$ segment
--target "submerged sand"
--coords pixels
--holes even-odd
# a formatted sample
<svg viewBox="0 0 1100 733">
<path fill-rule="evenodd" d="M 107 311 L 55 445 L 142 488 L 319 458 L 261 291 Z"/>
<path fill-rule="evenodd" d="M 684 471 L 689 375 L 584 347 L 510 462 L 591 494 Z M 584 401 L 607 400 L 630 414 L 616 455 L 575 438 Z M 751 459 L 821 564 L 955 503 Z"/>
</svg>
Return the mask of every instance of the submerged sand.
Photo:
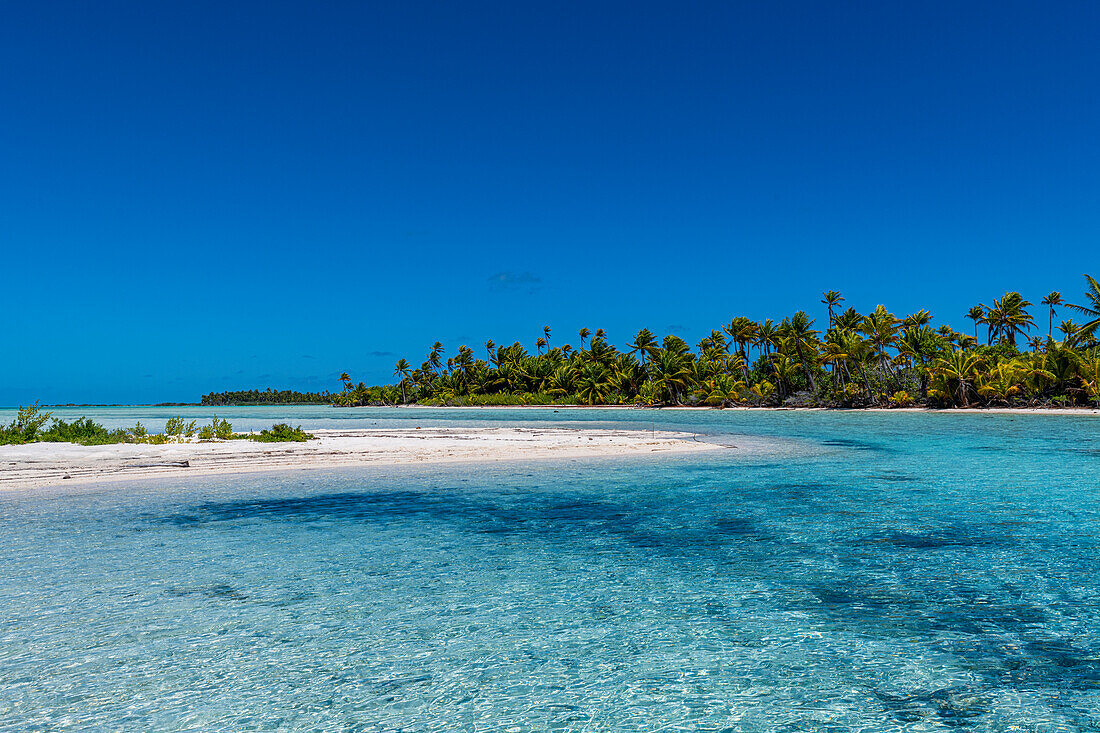
<svg viewBox="0 0 1100 733">
<path fill-rule="evenodd" d="M 703 451 L 723 447 L 698 441 L 692 433 L 660 431 L 499 427 L 495 428 L 446 428 L 314 430 L 318 439 L 300 443 L 262 443 L 246 440 L 199 442 L 160 445 L 126 444 L 83 446 L 66 443 L 38 443 L 16 446 L 0 446 L 0 489 L 33 488 L 92 481 L 315 468 L 443 462 L 482 461 L 646 455 Z"/>
</svg>

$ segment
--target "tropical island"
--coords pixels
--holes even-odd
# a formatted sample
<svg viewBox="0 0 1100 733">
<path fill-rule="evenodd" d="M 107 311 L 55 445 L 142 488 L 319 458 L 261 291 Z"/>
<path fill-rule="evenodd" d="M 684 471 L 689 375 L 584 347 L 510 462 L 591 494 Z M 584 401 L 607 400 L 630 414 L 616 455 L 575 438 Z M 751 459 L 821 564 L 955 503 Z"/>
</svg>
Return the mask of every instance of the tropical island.
<svg viewBox="0 0 1100 733">
<path fill-rule="evenodd" d="M 200 406 L 224 406 L 228 405 L 241 406 L 286 405 L 290 404 L 313 405 L 333 404 L 334 396 L 327 391 L 321 393 L 311 392 L 301 392 L 294 390 L 274 390 L 269 387 L 264 390 L 255 389 L 215 392 L 202 395 Z"/>
<path fill-rule="evenodd" d="M 959 332 L 947 324 L 936 327 L 927 309 L 899 317 L 881 305 L 866 315 L 842 306 L 845 298 L 837 291 L 825 291 L 820 302 L 828 309 L 828 322 L 823 330 L 802 310 L 778 322 L 735 317 L 698 343 L 694 350 L 676 334 L 659 337 L 644 327 L 622 351 L 610 342 L 603 329 L 578 331 L 579 346 L 553 344 L 551 326 L 543 326 L 532 354 L 520 342 L 502 346 L 486 340 L 482 359 L 466 344 L 447 357 L 441 342 L 435 342 L 418 368 L 402 357 L 395 365 L 393 384 L 369 386 L 341 373 L 342 390 L 331 397 L 337 406 L 418 404 L 431 406 L 546 405 L 734 406 L 870 408 L 900 407 L 959 408 L 998 406 L 1053 407 L 1100 405 L 1100 282 L 1087 274 L 1083 303 L 1068 303 L 1059 292 L 1051 292 L 1040 301 L 1047 328 L 1043 330 L 1029 310 L 1034 304 L 1015 291 L 969 309 L 972 333 Z M 1054 326 L 1061 308 L 1087 317 L 1081 325 L 1068 318 Z"/>
</svg>

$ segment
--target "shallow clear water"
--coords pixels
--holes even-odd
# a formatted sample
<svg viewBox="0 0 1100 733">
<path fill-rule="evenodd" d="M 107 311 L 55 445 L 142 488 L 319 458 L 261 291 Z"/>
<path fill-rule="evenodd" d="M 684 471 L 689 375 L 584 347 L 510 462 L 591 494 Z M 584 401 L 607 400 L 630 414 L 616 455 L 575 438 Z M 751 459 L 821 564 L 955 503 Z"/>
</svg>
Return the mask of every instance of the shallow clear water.
<svg viewBox="0 0 1100 733">
<path fill-rule="evenodd" d="M 767 437 L 767 448 L 641 461 L 612 460 L 325 471 L 133 483 L 0 496 L 0 730 L 462 730 L 999 731 L 1097 730 L 1100 722 L 1100 420 L 1086 417 L 863 413 L 370 411 L 299 408 L 276 417 L 318 428 L 319 421 L 493 424 L 553 420 L 687 428 L 734 446 L 746 435 Z"/>
</svg>

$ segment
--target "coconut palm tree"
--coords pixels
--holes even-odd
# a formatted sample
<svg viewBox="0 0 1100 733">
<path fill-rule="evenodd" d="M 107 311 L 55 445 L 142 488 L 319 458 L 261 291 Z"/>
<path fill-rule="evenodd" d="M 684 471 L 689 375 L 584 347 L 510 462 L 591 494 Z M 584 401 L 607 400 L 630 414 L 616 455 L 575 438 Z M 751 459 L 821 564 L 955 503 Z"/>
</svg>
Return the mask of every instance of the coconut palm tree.
<svg viewBox="0 0 1100 733">
<path fill-rule="evenodd" d="M 578 332 L 578 334 L 582 351 L 585 347 L 585 340 L 589 337 L 590 333 L 589 329 L 582 327 Z"/>
<path fill-rule="evenodd" d="M 845 366 L 849 356 L 837 332 L 831 330 L 827 336 L 823 348 L 823 352 L 820 358 L 821 363 L 830 365 L 832 375 L 833 389 L 839 391 L 843 391 L 845 380 Z"/>
<path fill-rule="evenodd" d="M 441 357 L 444 348 L 441 342 L 437 341 L 432 346 L 427 358 L 427 362 L 434 371 L 438 374 L 442 372 L 442 362 Z"/>
<path fill-rule="evenodd" d="M 834 308 L 837 308 L 845 299 L 840 292 L 833 290 L 828 290 L 823 293 L 823 297 L 820 303 L 827 305 L 829 320 L 829 326 L 832 327 L 834 323 Z"/>
<path fill-rule="evenodd" d="M 979 304 L 970 308 L 965 316 L 973 320 L 974 324 L 974 337 L 976 341 L 978 338 L 978 323 L 985 323 L 985 307 Z"/>
<path fill-rule="evenodd" d="M 406 381 L 410 378 L 411 373 L 409 362 L 404 358 L 400 358 L 395 365 L 394 376 L 400 379 L 400 383 L 402 395 L 402 403 L 407 402 L 405 388 Z"/>
<path fill-rule="evenodd" d="M 909 328 L 925 326 L 931 322 L 932 318 L 931 314 L 925 308 L 915 313 L 906 316 L 902 321 L 904 327 Z"/>
<path fill-rule="evenodd" d="M 922 397 L 927 397 L 928 387 L 928 375 L 926 367 L 927 362 L 939 349 L 941 341 L 939 335 L 926 325 L 908 327 L 903 331 L 899 346 L 899 352 L 916 360 L 919 365 L 918 369 L 921 381 L 920 388 Z"/>
<path fill-rule="evenodd" d="M 1004 295 L 1001 299 L 993 301 L 993 306 L 987 309 L 986 319 L 990 326 L 990 341 L 995 333 L 1000 341 L 1006 341 L 1014 347 L 1016 343 L 1016 336 L 1035 326 L 1034 321 L 1025 309 L 1032 304 L 1023 298 L 1018 292 L 1010 291 Z"/>
<path fill-rule="evenodd" d="M 1092 336 L 1100 326 L 1100 283 L 1090 275 L 1085 274 L 1087 285 L 1085 296 L 1088 304 L 1084 305 L 1066 304 L 1070 308 L 1091 318 L 1088 322 L 1081 325 L 1076 333 L 1075 338 Z"/>
<path fill-rule="evenodd" d="M 610 392 L 610 386 L 607 381 L 608 376 L 608 370 L 598 363 L 588 362 L 582 367 L 577 376 L 577 393 L 583 402 L 590 405 L 601 404 L 605 403 Z"/>
<path fill-rule="evenodd" d="M 722 328 L 735 343 L 737 350 L 743 361 L 743 378 L 748 382 L 748 345 L 757 341 L 761 326 L 748 318 L 739 316 L 732 319 Z"/>
<path fill-rule="evenodd" d="M 630 345 L 629 353 L 636 354 L 641 362 L 643 369 L 647 369 L 648 361 L 657 345 L 657 341 L 653 333 L 646 328 L 643 328 L 635 334 L 634 338 Z"/>
<path fill-rule="evenodd" d="M 986 375 L 979 375 L 977 389 L 978 393 L 1000 403 L 1006 403 L 1014 396 L 1020 392 L 1018 372 L 1010 362 L 1002 362 Z"/>
<path fill-rule="evenodd" d="M 762 355 L 767 356 L 778 344 L 778 330 L 771 319 L 765 319 L 758 327 L 757 334 L 755 342 L 760 348 Z"/>
<path fill-rule="evenodd" d="M 969 407 L 969 397 L 974 388 L 974 382 L 979 369 L 984 363 L 984 359 L 978 354 L 972 351 L 951 349 L 935 361 L 932 368 L 934 375 L 943 381 L 946 395 L 955 399 L 964 407 Z"/>
<path fill-rule="evenodd" d="M 651 362 L 654 381 L 662 390 L 669 402 L 680 404 L 680 397 L 687 385 L 687 381 L 690 373 L 687 367 L 687 361 L 683 354 L 677 349 L 662 348 L 657 350 Z"/>
<path fill-rule="evenodd" d="M 1047 306 L 1049 310 L 1048 331 L 1048 337 L 1052 336 L 1052 325 L 1056 307 L 1063 305 L 1064 301 L 1059 291 L 1053 291 L 1042 299 L 1041 304 Z"/>
<path fill-rule="evenodd" d="M 874 312 L 866 316 L 860 330 L 867 338 L 869 345 L 873 348 L 878 359 L 880 368 L 885 377 L 894 381 L 897 387 L 896 376 L 890 366 L 890 357 L 889 350 L 896 347 L 897 335 L 900 327 L 895 316 L 887 311 L 884 305 L 879 304 Z"/>
<path fill-rule="evenodd" d="M 809 318 L 804 311 L 797 311 L 790 320 L 783 323 L 787 326 L 787 337 L 795 355 L 802 366 L 811 392 L 816 393 L 816 385 L 810 365 L 812 364 L 816 366 L 818 354 L 818 341 L 816 337 L 819 332 L 811 328 L 815 320 Z"/>
</svg>

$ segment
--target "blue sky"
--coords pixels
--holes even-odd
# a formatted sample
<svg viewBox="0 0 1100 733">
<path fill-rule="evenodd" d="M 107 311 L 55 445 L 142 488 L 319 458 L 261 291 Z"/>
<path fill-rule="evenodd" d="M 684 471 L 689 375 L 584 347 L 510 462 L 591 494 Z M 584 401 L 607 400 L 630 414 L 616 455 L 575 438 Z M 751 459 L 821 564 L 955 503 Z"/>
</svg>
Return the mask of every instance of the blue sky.
<svg viewBox="0 0 1100 733">
<path fill-rule="evenodd" d="M 960 330 L 966 308 L 1014 288 L 1035 302 L 1053 288 L 1079 300 L 1085 270 L 1100 275 L 1100 93 L 1100 6 L 1095 3 L 637 3 L 120 3 L 14 3 L 0 26 L 0 241 L 4 262 L 0 403 L 194 401 L 205 391 L 253 387 L 336 388 L 341 369 L 369 382 L 388 381 L 399 354 L 419 360 L 431 343 L 532 342 L 549 323 L 557 343 L 575 342 L 579 327 L 604 327 L 619 344 L 642 326 L 696 340 L 734 315 L 781 317 L 802 307 L 821 319 L 820 291 L 838 288 L 861 311 L 882 302 L 899 314 L 925 307 Z"/>
</svg>

